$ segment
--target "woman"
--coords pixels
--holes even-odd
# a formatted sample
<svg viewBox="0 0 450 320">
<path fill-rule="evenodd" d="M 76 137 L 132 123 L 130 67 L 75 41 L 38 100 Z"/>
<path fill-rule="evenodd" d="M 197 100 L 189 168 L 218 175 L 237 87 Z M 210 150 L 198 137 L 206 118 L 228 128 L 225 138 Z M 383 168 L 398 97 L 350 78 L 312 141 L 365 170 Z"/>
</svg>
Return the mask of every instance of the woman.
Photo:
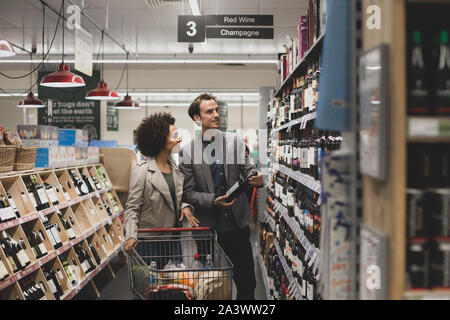
<svg viewBox="0 0 450 320">
<path fill-rule="evenodd" d="M 145 252 L 147 258 L 154 256 L 168 256 L 167 252 L 163 252 L 166 248 L 166 243 L 146 244 L 146 249 L 138 242 L 138 229 L 171 228 L 179 226 L 185 216 L 192 226 L 197 227 L 199 222 L 192 214 L 192 206 L 186 203 L 182 203 L 183 182 L 184 178 L 170 158 L 172 151 L 181 141 L 174 126 L 175 120 L 169 113 L 158 113 L 144 119 L 136 131 L 136 143 L 138 149 L 147 159 L 134 166 L 131 171 L 129 194 L 125 209 L 125 223 L 126 239 L 123 250 L 130 255 L 134 247 L 141 255 Z M 181 257 L 181 250 L 178 242 L 170 244 L 171 253 Z M 157 263 L 159 269 L 166 263 L 168 259 L 158 259 Z"/>
</svg>

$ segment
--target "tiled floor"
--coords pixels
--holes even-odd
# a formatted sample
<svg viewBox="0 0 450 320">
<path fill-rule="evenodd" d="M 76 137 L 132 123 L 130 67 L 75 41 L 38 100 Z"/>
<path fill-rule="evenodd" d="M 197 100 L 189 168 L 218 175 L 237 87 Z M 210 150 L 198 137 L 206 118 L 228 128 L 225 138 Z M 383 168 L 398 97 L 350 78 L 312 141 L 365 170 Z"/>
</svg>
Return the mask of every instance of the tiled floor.
<svg viewBox="0 0 450 320">
<path fill-rule="evenodd" d="M 119 256 L 118 256 L 111 260 L 111 266 L 115 274 L 115 279 L 112 279 L 108 271 L 104 270 L 97 275 L 95 279 L 95 282 L 100 293 L 100 297 L 98 299 L 103 300 L 132 300 L 133 296 L 130 291 L 128 276 L 128 271 L 127 264 L 122 262 Z M 257 258 L 257 252 L 255 246 L 257 235 L 255 230 L 252 226 L 251 231 L 251 239 L 255 264 L 255 272 L 257 283 L 255 294 L 255 298 L 258 300 L 266 300 L 264 286 L 261 275 Z M 79 300 L 97 299 L 89 284 L 84 289 L 80 291 L 74 299 Z M 236 292 L 234 285 L 233 286 L 233 298 L 235 298 Z"/>
</svg>

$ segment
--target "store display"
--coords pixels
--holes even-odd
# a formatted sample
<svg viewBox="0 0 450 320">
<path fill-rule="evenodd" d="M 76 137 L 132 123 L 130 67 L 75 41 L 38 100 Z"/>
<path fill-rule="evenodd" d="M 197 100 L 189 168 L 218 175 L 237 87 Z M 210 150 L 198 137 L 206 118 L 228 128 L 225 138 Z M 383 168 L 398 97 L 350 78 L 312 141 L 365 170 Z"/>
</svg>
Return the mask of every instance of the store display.
<svg viewBox="0 0 450 320">
<path fill-rule="evenodd" d="M 13 198 L 9 193 L 4 194 L 0 193 L 0 228 L 0 243 L 1 247 L 0 252 L 4 253 L 5 261 L 0 254 L 0 292 L 17 281 L 26 298 L 33 299 L 37 297 L 38 288 L 30 283 L 22 283 L 20 279 L 37 269 L 42 270 L 43 274 L 38 276 L 34 281 L 48 299 L 70 299 L 75 293 L 74 288 L 80 284 L 85 285 L 75 267 L 79 267 L 82 274 L 96 275 L 103 266 L 99 266 L 105 260 L 109 261 L 121 248 L 115 247 L 116 241 L 124 241 L 123 235 L 116 235 L 116 229 L 110 231 L 114 231 L 113 238 L 107 233 L 102 233 L 103 239 L 108 248 L 100 258 L 98 243 L 96 250 L 94 245 L 84 242 L 83 228 L 81 232 L 82 240 L 77 239 L 74 227 L 78 232 L 79 228 L 75 219 L 83 219 L 79 210 L 71 212 L 72 200 L 64 186 L 73 188 L 69 182 L 71 180 L 79 191 L 92 191 L 83 195 L 87 201 L 95 196 L 94 189 L 88 189 L 87 184 L 91 180 L 82 177 L 85 170 L 90 171 L 96 169 L 93 165 L 85 168 L 74 168 L 58 170 L 55 174 L 30 173 L 13 178 L 7 177 L 0 177 L 0 185 L 8 185 L 7 189 L 14 195 L 20 195 L 26 210 L 31 210 L 24 215 L 29 217 L 26 222 L 21 220 Z M 100 196 L 114 204 L 114 212 L 109 215 L 110 219 L 114 219 L 122 213 L 120 203 L 114 191 L 101 188 L 98 192 Z M 64 294 L 61 281 L 66 281 L 58 266 L 60 261 L 73 287 L 68 294 Z M 104 229 L 105 222 L 95 220 L 92 226 L 89 221 L 85 232 L 94 232 L 89 228 Z M 16 295 L 2 295 L 1 299 L 7 299 L 16 298 Z M 31 207 L 26 206 L 29 197 L 36 204 Z M 53 269 L 47 265 L 48 261 L 57 261 L 57 264 L 53 263 Z M 18 189 L 10 188 L 11 181 L 15 182 Z M 73 254 L 64 258 L 64 252 L 71 252 L 73 247 Z M 103 166 L 97 165 L 100 171 Z M 2 282 L 7 279 L 13 282 Z M 59 201 L 61 197 L 67 201 Z M 84 206 L 78 208 L 84 211 Z M 103 205 L 100 199 L 98 204 Z M 42 211 L 39 214 L 34 210 Z M 75 198 L 76 203 L 81 202 Z M 70 193 L 76 194 L 75 190 Z M 16 224 L 10 225 L 11 221 Z"/>
</svg>

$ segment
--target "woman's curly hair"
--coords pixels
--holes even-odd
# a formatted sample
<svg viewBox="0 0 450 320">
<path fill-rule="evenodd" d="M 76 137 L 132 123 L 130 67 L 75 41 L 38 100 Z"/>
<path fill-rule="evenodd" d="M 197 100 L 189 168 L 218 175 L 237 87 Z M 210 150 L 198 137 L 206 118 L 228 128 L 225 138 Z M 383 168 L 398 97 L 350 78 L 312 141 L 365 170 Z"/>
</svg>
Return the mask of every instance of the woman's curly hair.
<svg viewBox="0 0 450 320">
<path fill-rule="evenodd" d="M 160 113 L 154 114 L 142 120 L 136 131 L 136 142 L 138 150 L 145 156 L 154 157 L 160 153 L 165 147 L 167 139 L 170 129 L 170 125 L 174 125 L 176 119 L 169 113 L 163 112 L 165 113 Z"/>
</svg>

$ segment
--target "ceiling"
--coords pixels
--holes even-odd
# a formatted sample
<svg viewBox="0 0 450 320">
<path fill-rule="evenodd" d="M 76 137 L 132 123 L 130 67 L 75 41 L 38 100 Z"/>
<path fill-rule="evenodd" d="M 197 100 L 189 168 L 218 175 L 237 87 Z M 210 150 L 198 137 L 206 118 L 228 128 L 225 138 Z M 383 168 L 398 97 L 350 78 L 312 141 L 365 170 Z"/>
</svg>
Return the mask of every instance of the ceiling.
<svg viewBox="0 0 450 320">
<path fill-rule="evenodd" d="M 84 1 L 84 11 L 98 26 L 105 27 L 108 23 L 108 32 L 119 44 L 123 43 L 128 51 L 137 57 L 149 55 L 189 55 L 187 50 L 188 44 L 177 42 L 177 16 L 182 14 L 191 15 L 190 6 L 186 0 L 156 7 L 152 7 L 148 2 L 159 2 L 157 0 L 70 0 L 81 8 Z M 203 44 L 194 44 L 194 54 L 189 56 L 196 57 L 208 55 L 221 56 L 239 55 L 243 56 L 254 55 L 258 56 L 262 55 L 276 57 L 276 53 L 283 51 L 283 44 L 287 43 L 286 34 L 295 38 L 298 16 L 304 13 L 308 0 L 200 0 L 200 10 L 202 15 L 215 14 L 267 14 L 274 15 L 274 40 L 228 40 L 209 39 Z M 42 55 L 42 35 L 43 13 L 41 1 L 37 0 L 0 0 L 0 37 L 10 41 L 29 50 L 34 42 L 37 47 L 37 53 Z M 54 33 L 58 16 L 46 7 L 44 51 L 48 50 L 49 44 Z M 92 34 L 94 46 L 94 56 L 98 54 L 101 35 L 101 31 L 82 15 L 81 20 L 81 26 Z M 124 50 L 109 38 L 105 36 L 104 49 L 105 58 L 109 55 L 125 55 Z M 65 29 L 65 53 L 69 55 L 74 53 L 74 31 Z M 62 53 L 62 32 L 59 26 L 50 54 L 58 54 Z M 45 0 L 45 2 L 59 12 L 61 0 Z M 65 8 L 71 4 L 69 0 L 65 0 Z"/>
</svg>

